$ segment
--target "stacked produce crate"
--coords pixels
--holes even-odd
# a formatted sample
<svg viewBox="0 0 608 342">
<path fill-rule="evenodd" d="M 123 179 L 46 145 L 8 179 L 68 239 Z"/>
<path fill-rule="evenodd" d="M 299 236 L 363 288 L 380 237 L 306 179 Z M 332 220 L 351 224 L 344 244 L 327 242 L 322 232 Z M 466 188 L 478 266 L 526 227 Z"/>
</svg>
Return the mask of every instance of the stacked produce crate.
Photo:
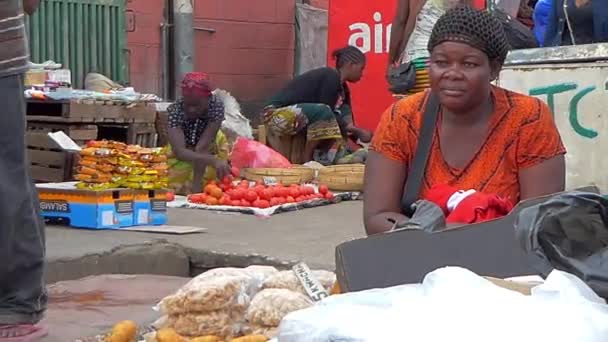
<svg viewBox="0 0 608 342">
<path fill-rule="evenodd" d="M 105 139 L 117 140 L 129 144 L 135 144 L 147 147 L 154 147 L 156 143 L 156 130 L 155 126 L 156 112 L 154 107 L 146 103 L 132 103 L 128 104 L 116 101 L 106 101 L 84 100 L 77 101 L 27 100 L 27 124 L 26 141 L 30 160 L 33 179 L 38 182 L 60 182 L 72 179 L 72 156 L 68 153 L 61 151 L 47 135 L 50 132 L 62 131 L 80 145 L 84 145 L 88 140 Z"/>
</svg>

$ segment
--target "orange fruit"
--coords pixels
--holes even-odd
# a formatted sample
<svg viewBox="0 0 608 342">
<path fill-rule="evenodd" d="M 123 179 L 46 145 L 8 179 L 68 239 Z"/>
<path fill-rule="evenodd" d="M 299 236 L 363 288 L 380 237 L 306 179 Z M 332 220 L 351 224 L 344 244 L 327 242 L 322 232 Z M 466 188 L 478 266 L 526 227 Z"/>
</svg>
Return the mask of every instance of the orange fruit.
<svg viewBox="0 0 608 342">
<path fill-rule="evenodd" d="M 223 195 L 223 191 L 219 188 L 218 187 L 214 187 L 210 192 L 209 194 L 210 196 L 215 198 L 219 200 L 220 199 L 221 199 Z"/>
<path fill-rule="evenodd" d="M 218 205 L 219 202 L 217 198 L 213 197 L 212 198 L 211 196 L 206 199 L 205 204 L 210 205 Z"/>
<path fill-rule="evenodd" d="M 212 190 L 219 187 L 216 186 L 218 185 L 213 184 L 209 184 L 204 187 L 204 193 L 208 194 L 209 195 L 210 195 Z"/>
</svg>

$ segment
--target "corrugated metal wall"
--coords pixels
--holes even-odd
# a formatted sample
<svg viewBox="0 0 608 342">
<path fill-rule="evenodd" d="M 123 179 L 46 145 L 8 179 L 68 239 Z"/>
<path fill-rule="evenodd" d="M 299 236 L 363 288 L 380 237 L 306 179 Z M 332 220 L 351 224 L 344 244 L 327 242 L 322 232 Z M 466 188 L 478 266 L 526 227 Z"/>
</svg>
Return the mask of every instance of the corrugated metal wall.
<svg viewBox="0 0 608 342">
<path fill-rule="evenodd" d="M 50 60 L 60 63 L 72 70 L 72 80 L 74 87 L 82 88 L 84 82 L 84 78 L 88 72 L 95 71 L 103 74 L 119 82 L 124 82 L 128 80 L 128 73 L 125 52 L 126 33 L 125 28 L 125 0 L 42 0 L 39 8 L 35 14 L 29 18 L 27 25 L 30 43 L 31 61 L 39 63 Z"/>
</svg>

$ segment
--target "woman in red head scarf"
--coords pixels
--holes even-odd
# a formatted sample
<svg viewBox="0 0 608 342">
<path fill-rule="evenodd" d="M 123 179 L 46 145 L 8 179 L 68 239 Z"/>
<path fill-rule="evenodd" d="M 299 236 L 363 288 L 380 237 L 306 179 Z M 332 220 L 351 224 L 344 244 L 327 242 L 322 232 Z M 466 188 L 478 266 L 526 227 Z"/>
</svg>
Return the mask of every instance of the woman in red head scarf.
<svg viewBox="0 0 608 342">
<path fill-rule="evenodd" d="M 203 185 L 203 178 L 222 178 L 229 173 L 229 166 L 227 162 L 227 151 L 221 149 L 220 142 L 225 139 L 220 129 L 222 123 L 224 119 L 224 105 L 220 99 L 213 95 L 210 81 L 207 73 L 193 72 L 185 75 L 181 85 L 182 98 L 167 108 L 169 116 L 168 135 L 173 158 L 169 160 L 170 173 L 169 178 L 170 186 L 178 193 L 200 193 Z"/>
</svg>

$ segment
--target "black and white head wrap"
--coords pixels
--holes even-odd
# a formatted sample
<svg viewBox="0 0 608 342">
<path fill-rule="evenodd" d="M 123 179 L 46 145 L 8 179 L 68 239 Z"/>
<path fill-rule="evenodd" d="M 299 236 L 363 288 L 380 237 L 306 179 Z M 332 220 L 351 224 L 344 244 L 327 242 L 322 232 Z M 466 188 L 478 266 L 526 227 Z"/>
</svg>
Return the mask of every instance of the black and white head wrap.
<svg viewBox="0 0 608 342">
<path fill-rule="evenodd" d="M 428 44 L 428 49 L 431 53 L 433 48 L 442 43 L 448 41 L 465 43 L 484 52 L 491 61 L 495 61 L 503 65 L 510 47 L 502 25 L 490 12 L 478 10 L 468 6 L 459 6 L 448 10 L 437 21 L 432 31 Z"/>
</svg>

